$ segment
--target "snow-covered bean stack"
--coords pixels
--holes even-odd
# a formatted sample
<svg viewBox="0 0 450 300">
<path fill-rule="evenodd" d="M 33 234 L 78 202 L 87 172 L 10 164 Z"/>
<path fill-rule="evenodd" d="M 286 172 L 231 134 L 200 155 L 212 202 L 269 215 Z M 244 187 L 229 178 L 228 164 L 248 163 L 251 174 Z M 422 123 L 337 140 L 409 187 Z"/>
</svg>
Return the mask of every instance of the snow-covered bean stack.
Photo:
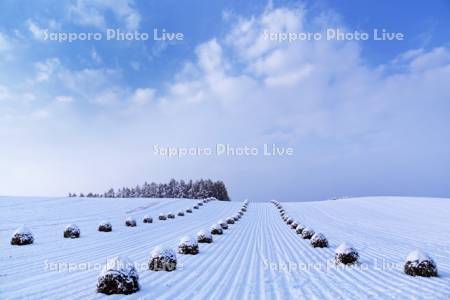
<svg viewBox="0 0 450 300">
<path fill-rule="evenodd" d="M 160 213 L 159 216 L 159 220 L 167 220 L 167 215 L 164 213 Z"/>
<path fill-rule="evenodd" d="M 149 270 L 156 271 L 167 271 L 169 272 L 175 270 L 177 266 L 177 259 L 175 251 L 171 248 L 166 246 L 156 246 L 152 251 L 150 255 Z"/>
<path fill-rule="evenodd" d="M 131 217 L 127 217 L 125 223 L 126 226 L 131 227 L 135 227 L 137 224 L 135 219 Z"/>
<path fill-rule="evenodd" d="M 355 248 L 354 248 L 349 244 L 345 242 L 344 241 L 335 251 L 335 263 L 349 265 L 357 263 L 357 262 L 359 258 L 359 254 Z"/>
<path fill-rule="evenodd" d="M 213 239 L 211 233 L 206 230 L 200 230 L 197 234 L 197 241 L 200 243 L 212 243 L 213 241 Z"/>
<path fill-rule="evenodd" d="M 220 219 L 218 223 L 221 227 L 221 228 L 226 230 L 227 228 L 228 230 L 228 225 L 226 221 L 222 219 L 221 220 Z"/>
<path fill-rule="evenodd" d="M 101 221 L 98 227 L 98 231 L 103 232 L 111 232 L 112 230 L 112 226 L 110 222 L 106 221 Z"/>
<path fill-rule="evenodd" d="M 180 211 L 176 214 L 179 216 L 183 216 L 186 214 L 182 211 Z"/>
<path fill-rule="evenodd" d="M 148 215 L 145 215 L 143 218 L 143 223 L 152 223 L 153 221 L 152 217 Z"/>
<path fill-rule="evenodd" d="M 79 238 L 80 236 L 80 230 L 78 226 L 74 224 L 70 224 L 66 226 L 63 233 L 64 238 Z"/>
<path fill-rule="evenodd" d="M 170 212 L 167 214 L 167 218 L 172 219 L 176 218 L 175 217 L 175 215 L 171 212 Z"/>
<path fill-rule="evenodd" d="M 311 238 L 311 245 L 315 248 L 324 248 L 328 247 L 328 241 L 325 236 L 321 233 L 315 233 Z"/>
<path fill-rule="evenodd" d="M 404 270 L 405 274 L 412 276 L 434 277 L 438 276 L 438 272 L 436 264 L 432 258 L 427 254 L 419 250 L 415 250 L 409 254 L 406 258 L 404 266 Z"/>
<path fill-rule="evenodd" d="M 301 234 L 302 238 L 305 239 L 311 239 L 312 237 L 315 233 L 313 229 L 309 228 L 304 228 Z"/>
<path fill-rule="evenodd" d="M 223 231 L 221 226 L 219 225 L 221 224 L 215 224 L 211 226 L 211 234 L 215 235 L 219 235 L 223 234 Z"/>
<path fill-rule="evenodd" d="M 305 226 L 299 223 L 298 225 L 297 223 L 296 232 L 297 234 L 301 235 L 305 227 Z"/>
<path fill-rule="evenodd" d="M 185 236 L 181 238 L 181 239 L 178 246 L 178 252 L 181 254 L 188 254 L 195 255 L 199 253 L 199 249 L 197 240 L 189 236 Z"/>
<path fill-rule="evenodd" d="M 106 264 L 103 268 L 98 278 L 97 285 L 97 292 L 107 294 L 131 294 L 139 290 L 139 276 L 137 271 L 133 264 L 130 260 L 125 257 L 113 257 L 115 258 L 108 259 Z"/>
<path fill-rule="evenodd" d="M 11 242 L 10 240 L 11 245 L 17 245 L 19 246 L 31 244 L 34 242 L 34 238 L 32 233 L 30 229 L 25 226 L 21 226 L 15 230 L 11 237 Z"/>
</svg>

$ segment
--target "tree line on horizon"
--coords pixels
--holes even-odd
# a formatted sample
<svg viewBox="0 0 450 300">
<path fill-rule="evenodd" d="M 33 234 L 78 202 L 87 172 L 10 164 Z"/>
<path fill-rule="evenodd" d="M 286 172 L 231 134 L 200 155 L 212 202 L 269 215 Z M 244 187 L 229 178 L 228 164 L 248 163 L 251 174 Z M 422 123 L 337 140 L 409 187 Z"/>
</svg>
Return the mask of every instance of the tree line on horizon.
<svg viewBox="0 0 450 300">
<path fill-rule="evenodd" d="M 100 197 L 105 198 L 178 198 L 201 199 L 212 197 L 224 201 L 230 201 L 226 187 L 223 181 L 213 181 L 209 179 L 203 180 L 203 179 L 194 181 L 190 180 L 187 182 L 180 180 L 171 179 L 168 183 L 157 183 L 153 182 L 149 183 L 146 182 L 142 185 L 137 185 L 134 187 L 125 187 L 121 188 L 116 191 L 112 188 L 102 194 L 92 193 L 83 194 L 69 193 L 69 197 L 85 197 L 96 198 Z"/>
</svg>

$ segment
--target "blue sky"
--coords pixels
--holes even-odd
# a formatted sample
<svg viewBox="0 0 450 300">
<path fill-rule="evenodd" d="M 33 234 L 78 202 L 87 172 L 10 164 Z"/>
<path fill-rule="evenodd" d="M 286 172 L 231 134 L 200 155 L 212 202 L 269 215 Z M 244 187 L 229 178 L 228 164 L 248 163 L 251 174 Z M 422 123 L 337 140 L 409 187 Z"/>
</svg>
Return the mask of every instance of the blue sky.
<svg viewBox="0 0 450 300">
<path fill-rule="evenodd" d="M 140 183 L 146 180 L 165 181 L 172 177 L 181 179 L 209 177 L 226 181 L 233 199 L 317 200 L 343 195 L 393 195 L 448 196 L 450 192 L 448 185 L 450 158 L 448 138 L 450 105 L 448 101 L 450 72 L 450 5 L 448 1 L 419 2 L 395 1 L 214 1 L 206 5 L 204 1 L 76 1 L 1 1 L 0 9 L 0 137 L 4 142 L 0 148 L 0 195 L 65 195 L 68 191 L 101 192 L 108 188 Z M 294 148 L 295 155 L 288 157 L 186 157 L 181 159 L 162 157 L 153 153 L 154 144 L 176 147 L 212 147 L 219 143 L 261 148 L 264 143 Z M 262 40 L 263 31 L 290 32 L 320 32 L 329 28 L 339 28 L 348 32 L 358 31 L 371 32 L 375 28 L 404 33 L 404 41 L 299 41 L 290 43 Z M 76 41 L 71 43 L 43 40 L 43 32 L 104 32 L 108 28 L 152 33 L 154 28 L 183 33 L 185 39 L 176 42 L 144 41 Z"/>
</svg>

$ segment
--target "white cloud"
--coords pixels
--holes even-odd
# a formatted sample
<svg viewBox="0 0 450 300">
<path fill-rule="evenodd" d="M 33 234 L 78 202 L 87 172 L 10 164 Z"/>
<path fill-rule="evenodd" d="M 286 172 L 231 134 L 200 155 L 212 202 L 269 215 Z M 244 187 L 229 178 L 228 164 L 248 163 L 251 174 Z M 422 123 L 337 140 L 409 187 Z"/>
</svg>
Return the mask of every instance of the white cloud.
<svg viewBox="0 0 450 300">
<path fill-rule="evenodd" d="M 72 96 L 60 95 L 62 96 L 57 96 L 55 97 L 55 101 L 59 103 L 71 103 L 73 102 L 73 98 Z"/>
<path fill-rule="evenodd" d="M 81 93 L 87 96 L 94 94 L 100 89 L 109 87 L 116 84 L 120 80 L 121 76 L 120 70 L 107 68 L 87 68 L 79 70 L 72 70 L 67 68 L 63 68 L 58 74 L 58 79 L 61 80 L 62 84 L 69 89 L 75 92 Z"/>
<path fill-rule="evenodd" d="M 299 67 L 296 71 L 285 72 L 285 74 L 270 76 L 266 77 L 265 82 L 267 85 L 272 86 L 289 86 L 294 85 L 300 83 L 300 81 L 306 78 L 313 72 L 314 68 L 312 65 L 307 64 L 303 67 Z"/>
<path fill-rule="evenodd" d="M 424 53 L 421 55 L 416 56 L 410 61 L 410 66 L 413 71 L 421 71 L 429 69 L 436 68 L 441 66 L 450 64 L 450 52 L 445 47 L 439 47 L 434 49 L 428 53 Z"/>
<path fill-rule="evenodd" d="M 61 26 L 62 25 L 53 19 L 46 20 L 44 23 L 46 23 L 46 27 L 42 27 L 38 25 L 34 20 L 28 19 L 26 23 L 28 29 L 35 39 L 40 40 L 44 40 L 45 34 L 46 29 L 50 32 L 58 30 L 60 30 Z"/>
<path fill-rule="evenodd" d="M 155 91 L 154 89 L 146 88 L 139 88 L 137 89 L 136 89 L 131 97 L 131 101 L 130 101 L 133 105 L 142 106 L 147 104 L 151 102 L 155 99 Z"/>
<path fill-rule="evenodd" d="M 106 88 L 100 91 L 99 93 L 95 95 L 93 99 L 93 103 L 103 106 L 109 106 L 118 105 L 123 100 L 125 95 L 123 90 L 117 88 L 111 87 L 113 88 Z"/>
<path fill-rule="evenodd" d="M 198 64 L 201 68 L 201 69 L 207 73 L 222 73 L 227 67 L 224 62 L 222 56 L 222 48 L 215 39 L 201 45 L 197 48 L 197 52 Z"/>
<path fill-rule="evenodd" d="M 141 19 L 139 12 L 134 7 L 135 5 L 133 0 L 120 0 L 116 1 L 110 0 L 95 0 L 91 1 L 81 0 L 77 0 L 72 4 L 70 5 L 69 10 L 70 16 L 73 22 L 82 25 L 96 27 L 102 29 L 106 28 L 107 24 L 106 16 L 108 12 L 111 12 L 121 24 L 123 26 L 129 31 L 138 30 Z"/>
<path fill-rule="evenodd" d="M 49 80 L 53 74 L 57 71 L 61 64 L 58 58 L 50 58 L 44 61 L 35 63 L 35 67 L 37 72 L 35 79 L 36 82 L 44 82 Z"/>
</svg>

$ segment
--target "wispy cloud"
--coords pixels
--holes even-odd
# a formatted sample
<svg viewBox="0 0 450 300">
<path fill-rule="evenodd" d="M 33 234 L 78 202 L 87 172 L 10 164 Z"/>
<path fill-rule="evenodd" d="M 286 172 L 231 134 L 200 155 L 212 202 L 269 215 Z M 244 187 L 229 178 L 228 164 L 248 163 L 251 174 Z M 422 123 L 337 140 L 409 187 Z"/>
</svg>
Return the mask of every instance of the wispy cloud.
<svg viewBox="0 0 450 300">
<path fill-rule="evenodd" d="M 38 26 L 37 22 L 36 22 L 30 19 L 26 20 L 26 25 L 29 31 L 36 40 L 45 40 L 45 33 L 46 31 L 51 32 L 59 30 L 61 30 L 61 24 L 53 19 L 49 19 L 44 22 L 46 23 L 45 27 Z"/>
<path fill-rule="evenodd" d="M 121 0 L 117 1 L 109 0 L 96 0 L 92 1 L 80 0 L 76 0 L 69 8 L 69 15 L 72 21 L 75 23 L 86 26 L 90 26 L 102 29 L 106 28 L 108 23 L 106 15 L 108 12 L 113 14 L 120 25 L 130 31 L 138 29 L 141 21 L 141 15 L 134 7 L 135 5 L 133 0 Z"/>
</svg>

